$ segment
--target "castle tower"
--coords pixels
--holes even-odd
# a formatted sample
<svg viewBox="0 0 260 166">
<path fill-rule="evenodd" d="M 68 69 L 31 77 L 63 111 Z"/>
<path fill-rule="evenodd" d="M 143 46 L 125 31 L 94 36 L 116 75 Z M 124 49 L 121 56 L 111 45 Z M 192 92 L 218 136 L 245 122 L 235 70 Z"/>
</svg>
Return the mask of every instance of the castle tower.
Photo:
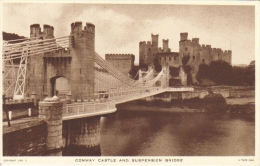
<svg viewBox="0 0 260 166">
<path fill-rule="evenodd" d="M 180 33 L 180 41 L 186 41 L 188 38 L 188 33 L 186 32 L 182 33 Z"/>
<path fill-rule="evenodd" d="M 158 41 L 159 35 L 158 34 L 156 35 L 151 34 L 152 41 L 153 53 L 154 54 L 156 54 L 158 51 Z"/>
<path fill-rule="evenodd" d="M 86 99 L 90 99 L 94 97 L 94 67 L 95 45 L 95 25 L 91 23 L 86 23 L 86 25 L 83 30 L 82 27 L 82 22 L 76 22 L 71 24 L 70 43 L 70 51 L 72 55 L 71 68 L 71 72 L 74 72 L 71 76 L 70 85 L 71 83 L 72 98 L 75 99 L 79 99 L 83 100 Z M 72 40 L 73 37 L 74 43 Z"/>
<path fill-rule="evenodd" d="M 30 77 L 28 77 L 29 87 L 28 95 L 30 95 L 30 93 L 36 93 L 38 99 L 39 98 L 40 98 L 48 93 L 45 79 L 44 75 L 46 67 L 46 65 L 44 65 L 44 57 L 43 59 L 44 53 L 42 53 L 36 56 L 31 56 L 28 64 L 29 68 L 28 72 L 29 72 Z M 30 38 L 34 40 L 35 39 L 39 39 L 39 38 L 43 39 L 47 39 L 54 38 L 53 32 L 54 34 L 54 29 L 52 26 L 48 25 L 44 25 L 43 28 L 44 29 L 42 33 L 41 29 L 40 24 L 32 24 L 30 27 Z M 47 46 L 42 46 L 45 47 L 49 47 Z"/>
<path fill-rule="evenodd" d="M 45 24 L 43 27 L 43 39 L 47 39 L 54 38 L 54 34 L 52 33 L 54 33 L 54 29 L 53 26 L 52 26 Z"/>
<path fill-rule="evenodd" d="M 30 27 L 30 38 L 40 37 L 41 33 L 41 31 L 40 24 L 32 24 Z"/>
<path fill-rule="evenodd" d="M 159 35 L 158 34 L 156 35 L 151 34 L 152 42 L 152 44 L 153 46 L 158 48 L 158 39 Z"/>
<path fill-rule="evenodd" d="M 168 48 L 169 50 L 168 45 L 169 40 L 167 39 L 168 40 L 163 39 L 162 42 L 163 40 L 163 52 L 168 52 Z"/>
<path fill-rule="evenodd" d="M 43 28 L 43 32 L 42 32 L 39 24 L 32 24 L 30 27 L 30 38 L 34 38 L 39 37 L 37 38 L 47 39 L 54 38 L 54 30 L 53 26 L 52 26 L 45 24 L 44 24 Z"/>
<path fill-rule="evenodd" d="M 139 42 L 139 66 L 142 67 L 145 65 L 145 57 L 147 53 L 146 44 L 146 43 L 144 40 L 143 42 Z"/>
<path fill-rule="evenodd" d="M 195 44 L 199 44 L 199 38 L 192 38 L 192 42 Z"/>
<path fill-rule="evenodd" d="M 118 69 L 121 73 L 125 74 L 125 76 L 129 76 L 129 72 L 134 68 L 134 64 L 135 56 L 132 54 L 105 54 L 105 60 L 107 61 L 113 66 Z"/>
</svg>

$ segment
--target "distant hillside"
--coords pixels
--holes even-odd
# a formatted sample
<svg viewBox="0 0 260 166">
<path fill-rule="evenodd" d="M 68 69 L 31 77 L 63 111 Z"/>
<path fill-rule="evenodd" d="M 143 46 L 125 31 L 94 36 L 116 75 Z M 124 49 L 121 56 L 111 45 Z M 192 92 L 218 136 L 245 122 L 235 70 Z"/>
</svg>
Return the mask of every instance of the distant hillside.
<svg viewBox="0 0 260 166">
<path fill-rule="evenodd" d="M 11 33 L 3 32 L 3 40 L 10 40 L 23 39 L 27 37 L 16 35 L 18 34 Z"/>
</svg>

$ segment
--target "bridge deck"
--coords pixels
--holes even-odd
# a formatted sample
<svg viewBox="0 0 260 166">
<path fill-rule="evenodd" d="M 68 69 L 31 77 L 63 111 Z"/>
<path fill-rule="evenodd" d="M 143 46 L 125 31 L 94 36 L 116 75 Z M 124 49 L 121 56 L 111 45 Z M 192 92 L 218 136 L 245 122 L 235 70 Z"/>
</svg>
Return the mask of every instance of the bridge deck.
<svg viewBox="0 0 260 166">
<path fill-rule="evenodd" d="M 120 92 L 122 93 L 114 94 L 106 101 L 92 102 L 77 102 L 72 104 L 68 104 L 63 107 L 63 120 L 68 120 L 82 118 L 87 117 L 98 116 L 108 114 L 115 112 L 116 112 L 116 106 L 114 105 L 118 104 L 135 100 L 151 96 L 165 92 L 184 92 L 191 91 L 195 90 L 191 87 L 181 87 L 175 88 L 171 87 L 167 88 L 163 88 L 153 87 L 154 88 L 144 89 L 139 89 L 135 91 L 126 91 L 126 93 Z M 16 121 L 10 121 L 13 123 L 18 123 L 19 121 L 14 120 Z M 26 118 L 25 121 L 30 121 L 30 118 Z M 8 122 L 3 122 L 6 123 Z"/>
<path fill-rule="evenodd" d="M 63 112 L 63 120 L 75 119 L 80 118 L 94 116 L 103 115 L 112 113 L 116 111 L 116 109 L 115 105 L 118 104 L 135 100 L 151 96 L 165 92 L 176 92 L 193 91 L 194 89 L 190 87 L 169 88 L 165 88 L 151 87 L 153 88 L 145 89 L 141 89 L 134 91 L 130 91 L 126 94 L 122 92 L 116 95 L 109 98 L 111 99 L 106 102 L 97 103 L 91 102 L 80 103 L 76 103 L 68 105 L 65 106 Z"/>
</svg>

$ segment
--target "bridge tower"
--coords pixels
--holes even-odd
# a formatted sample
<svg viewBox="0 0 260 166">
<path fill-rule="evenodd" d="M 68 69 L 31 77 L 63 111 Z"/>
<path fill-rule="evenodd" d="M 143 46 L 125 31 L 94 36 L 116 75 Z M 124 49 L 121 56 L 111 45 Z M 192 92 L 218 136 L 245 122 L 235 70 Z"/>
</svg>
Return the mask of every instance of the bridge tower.
<svg viewBox="0 0 260 166">
<path fill-rule="evenodd" d="M 94 96 L 94 67 L 95 45 L 95 25 L 91 23 L 86 23 L 86 27 L 85 25 L 83 30 L 82 28 L 82 22 L 76 22 L 71 24 L 70 43 L 70 53 L 72 54 L 71 69 L 72 74 L 70 79 L 71 85 L 72 98 L 75 99 L 81 99 L 81 100 L 93 98 Z"/>
<path fill-rule="evenodd" d="M 44 57 L 44 53 L 39 53 L 41 54 L 35 55 L 30 57 L 28 64 L 29 67 L 28 68 L 29 75 L 28 79 L 29 95 L 32 94 L 36 94 L 38 98 L 42 98 L 44 95 L 48 95 L 46 76 L 45 77 L 46 74 L 44 70 L 46 65 L 45 62 Z M 54 29 L 52 26 L 48 25 L 45 24 L 43 27 L 44 28 L 42 32 L 39 24 L 32 24 L 30 27 L 30 37 L 33 41 L 33 39 L 39 40 L 37 39 L 49 39 L 54 38 L 53 32 L 54 34 Z"/>
<path fill-rule="evenodd" d="M 71 24 L 71 30 L 69 38 L 69 49 L 62 48 L 32 56 L 29 63 L 29 94 L 37 94 L 37 99 L 44 99 L 47 95 L 50 96 L 56 95 L 61 93 L 56 91 L 58 86 L 63 84 L 57 83 L 59 78 L 63 78 L 63 80 L 66 80 L 67 91 L 72 94 L 72 99 L 76 101 L 79 100 L 81 101 L 94 98 L 94 67 L 95 45 L 95 25 L 87 22 L 83 29 L 82 22 L 76 22 Z M 34 24 L 30 26 L 31 38 L 49 39 L 54 38 L 54 28 L 48 25 L 44 25 L 42 32 L 39 24 Z M 57 44 L 55 39 L 52 41 L 53 45 Z"/>
</svg>

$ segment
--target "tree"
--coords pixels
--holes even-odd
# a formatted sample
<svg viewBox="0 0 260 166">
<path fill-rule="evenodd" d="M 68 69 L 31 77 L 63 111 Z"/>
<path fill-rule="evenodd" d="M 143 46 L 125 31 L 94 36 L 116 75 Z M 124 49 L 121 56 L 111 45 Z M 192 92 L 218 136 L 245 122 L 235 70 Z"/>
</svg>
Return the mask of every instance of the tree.
<svg viewBox="0 0 260 166">
<path fill-rule="evenodd" d="M 247 80 L 246 76 L 247 72 L 247 67 L 234 66 L 232 67 L 234 78 L 234 83 L 233 85 L 241 86 L 242 85 L 247 85 L 247 81 L 245 80 Z"/>
<path fill-rule="evenodd" d="M 216 61 L 212 61 L 210 64 L 210 69 L 209 78 L 213 81 L 219 84 L 232 85 L 233 83 L 234 77 L 232 67 L 230 64 L 224 61 L 220 60 Z"/>
<path fill-rule="evenodd" d="M 129 72 L 128 74 L 130 75 L 130 78 L 134 79 L 138 79 L 139 78 L 138 75 L 137 74 L 139 70 L 138 69 L 137 67 L 133 67 Z M 137 75 L 137 77 L 135 77 L 136 75 Z"/>
<path fill-rule="evenodd" d="M 3 40 L 12 40 L 21 39 L 25 39 L 25 37 L 24 36 L 20 36 L 16 34 L 12 33 L 10 33 L 2 32 L 3 38 Z M 21 42 L 24 40 L 21 40 L 17 41 L 13 41 L 10 43 L 16 43 Z"/>
<path fill-rule="evenodd" d="M 179 76 L 180 68 L 179 67 L 175 67 L 169 66 L 170 75 L 173 77 L 175 77 Z"/>
<path fill-rule="evenodd" d="M 249 84 L 247 85 L 254 86 L 255 86 L 255 61 L 251 61 L 248 67 L 247 66 L 246 74 L 247 78 L 246 76 L 246 82 Z"/>
<path fill-rule="evenodd" d="M 182 64 L 185 65 L 187 64 L 190 58 L 190 55 L 187 55 L 183 56 L 182 60 Z"/>
<path fill-rule="evenodd" d="M 210 74 L 210 66 L 206 64 L 200 64 L 199 67 L 198 74 L 197 72 L 197 77 L 198 81 L 201 81 L 201 79 L 208 79 Z"/>
</svg>

